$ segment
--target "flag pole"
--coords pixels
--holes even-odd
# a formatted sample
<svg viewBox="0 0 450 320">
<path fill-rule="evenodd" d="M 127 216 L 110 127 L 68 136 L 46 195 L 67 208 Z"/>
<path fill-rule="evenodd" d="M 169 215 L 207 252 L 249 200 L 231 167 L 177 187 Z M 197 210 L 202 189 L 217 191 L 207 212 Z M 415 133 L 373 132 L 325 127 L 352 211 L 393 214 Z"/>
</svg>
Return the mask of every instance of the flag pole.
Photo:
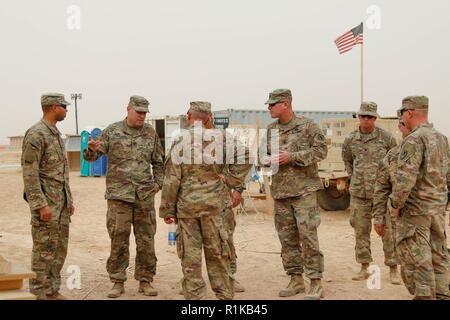
<svg viewBox="0 0 450 320">
<path fill-rule="evenodd" d="M 361 80 L 361 104 L 364 100 L 364 44 L 365 40 L 364 38 L 361 44 Z"/>
</svg>

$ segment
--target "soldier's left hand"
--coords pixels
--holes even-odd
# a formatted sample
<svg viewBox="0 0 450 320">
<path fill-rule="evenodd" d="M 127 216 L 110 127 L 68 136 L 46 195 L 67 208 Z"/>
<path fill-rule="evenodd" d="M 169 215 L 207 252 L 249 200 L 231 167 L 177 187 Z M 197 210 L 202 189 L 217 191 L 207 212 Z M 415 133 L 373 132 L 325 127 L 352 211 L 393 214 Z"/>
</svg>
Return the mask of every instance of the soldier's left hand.
<svg viewBox="0 0 450 320">
<path fill-rule="evenodd" d="M 243 199 L 241 193 L 235 190 L 233 190 L 232 195 L 232 207 L 234 208 L 238 206 L 242 201 Z"/>
<path fill-rule="evenodd" d="M 288 164 L 290 162 L 289 157 L 289 153 L 285 151 L 281 151 L 278 156 L 276 160 L 277 163 L 281 165 Z"/>
<path fill-rule="evenodd" d="M 71 204 L 68 208 L 69 215 L 71 216 L 73 215 L 75 211 L 75 207 L 72 205 Z"/>
</svg>

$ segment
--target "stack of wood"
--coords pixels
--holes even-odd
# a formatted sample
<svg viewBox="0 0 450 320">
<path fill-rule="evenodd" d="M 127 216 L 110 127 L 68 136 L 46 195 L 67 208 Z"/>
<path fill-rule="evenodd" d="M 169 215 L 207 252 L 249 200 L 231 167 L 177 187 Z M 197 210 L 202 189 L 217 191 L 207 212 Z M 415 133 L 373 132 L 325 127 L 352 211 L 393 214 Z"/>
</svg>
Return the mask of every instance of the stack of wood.
<svg viewBox="0 0 450 320">
<path fill-rule="evenodd" d="M 0 300 L 33 300 L 36 298 L 34 295 L 23 289 L 23 280 L 35 278 L 35 273 L 28 271 L 24 268 L 19 266 L 13 265 L 1 256 L 0 257 Z"/>
</svg>

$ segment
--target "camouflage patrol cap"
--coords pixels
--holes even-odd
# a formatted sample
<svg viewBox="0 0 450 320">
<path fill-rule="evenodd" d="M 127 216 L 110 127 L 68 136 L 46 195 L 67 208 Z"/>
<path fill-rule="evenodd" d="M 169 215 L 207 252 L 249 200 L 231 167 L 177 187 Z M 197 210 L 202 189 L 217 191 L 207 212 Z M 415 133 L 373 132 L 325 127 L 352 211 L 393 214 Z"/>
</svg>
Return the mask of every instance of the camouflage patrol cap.
<svg viewBox="0 0 450 320">
<path fill-rule="evenodd" d="M 284 101 L 288 99 L 292 99 L 291 89 L 277 89 L 269 93 L 269 98 L 266 102 L 265 104 L 269 105 L 278 103 Z"/>
<path fill-rule="evenodd" d="M 429 101 L 428 97 L 424 96 L 408 96 L 402 100 L 402 106 L 399 111 L 408 110 L 428 110 L 429 105 Z"/>
<path fill-rule="evenodd" d="M 210 102 L 202 101 L 192 101 L 194 102 L 190 102 L 190 109 L 188 110 L 191 110 L 204 113 L 211 113 L 211 104 Z"/>
<path fill-rule="evenodd" d="M 64 95 L 59 93 L 46 93 L 41 95 L 41 106 L 48 106 L 56 104 L 59 104 L 67 106 L 71 104 L 70 103 L 66 101 Z"/>
<path fill-rule="evenodd" d="M 363 101 L 360 107 L 360 111 L 356 114 L 359 116 L 364 116 L 364 115 L 368 116 L 372 116 L 378 118 L 379 116 L 377 113 L 377 104 L 374 102 L 369 101 L 365 101 L 364 103 Z"/>
<path fill-rule="evenodd" d="M 145 98 L 141 96 L 134 95 L 130 97 L 129 105 L 133 107 L 137 112 L 149 112 L 149 107 L 148 109 L 149 103 L 149 101 Z"/>
</svg>

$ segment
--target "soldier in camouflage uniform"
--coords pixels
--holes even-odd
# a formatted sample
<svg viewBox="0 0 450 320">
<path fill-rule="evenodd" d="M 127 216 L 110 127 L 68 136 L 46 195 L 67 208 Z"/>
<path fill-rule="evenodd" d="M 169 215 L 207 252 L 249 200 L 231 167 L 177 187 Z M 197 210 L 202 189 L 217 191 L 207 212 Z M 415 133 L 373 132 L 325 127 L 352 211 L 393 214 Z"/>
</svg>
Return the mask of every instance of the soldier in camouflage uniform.
<svg viewBox="0 0 450 320">
<path fill-rule="evenodd" d="M 211 106 L 209 102 L 191 102 L 188 114 L 188 121 L 190 125 L 188 136 L 192 140 L 186 143 L 183 139 L 176 139 L 166 160 L 165 169 L 165 175 L 160 210 L 160 216 L 168 224 L 177 222 L 177 251 L 181 261 L 184 276 L 182 286 L 185 299 L 203 299 L 206 294 L 206 285 L 202 277 L 201 267 L 202 263 L 202 246 L 204 251 L 208 274 L 211 286 L 218 299 L 232 299 L 234 295 L 233 277 L 230 268 L 230 249 L 228 239 L 228 231 L 224 223 L 225 197 L 226 187 L 220 174 L 225 174 L 225 180 L 229 186 L 233 188 L 241 185 L 251 165 L 228 165 L 228 171 L 223 171 L 225 164 L 216 163 L 194 162 L 195 150 L 203 152 L 211 144 L 200 137 L 200 142 L 195 139 L 196 129 L 193 122 L 202 123 L 203 129 L 211 120 Z M 190 154 L 186 160 L 180 163 L 174 156 L 175 150 L 182 146 L 183 156 L 186 149 L 190 150 Z"/>
<path fill-rule="evenodd" d="M 111 252 L 107 264 L 107 269 L 110 279 L 114 284 L 107 296 L 111 298 L 118 298 L 124 291 L 124 283 L 127 279 L 126 270 L 129 264 L 129 238 L 132 224 L 136 242 L 135 277 L 140 283 L 139 292 L 149 296 L 157 296 L 157 291 L 152 287 L 151 283 L 156 272 L 156 261 L 154 238 L 156 230 L 156 221 L 154 203 L 155 194 L 162 188 L 163 176 L 163 150 L 157 134 L 153 127 L 145 122 L 146 115 L 149 111 L 148 107 L 149 103 L 144 97 L 136 96 L 131 96 L 127 110 L 127 119 L 113 124 L 105 129 L 99 139 L 89 141 L 88 148 L 84 150 L 83 157 L 88 161 L 94 161 L 104 154 L 108 155 L 108 170 L 106 178 L 106 197 L 108 206 L 107 217 L 107 227 L 111 242 Z"/>
<path fill-rule="evenodd" d="M 446 137 L 433 128 L 433 125 L 428 123 L 428 98 L 423 96 L 411 96 L 403 99 L 400 112 L 402 120 L 411 132 L 400 147 L 396 176 L 391 201 L 394 215 L 396 219 L 396 242 L 398 255 L 401 263 L 401 274 L 406 287 L 415 299 L 450 299 L 448 287 L 449 277 L 449 267 L 445 227 L 447 195 L 450 182 L 448 178 L 450 161 L 449 145 Z"/>
<path fill-rule="evenodd" d="M 231 272 L 234 278 L 234 292 L 237 293 L 245 292 L 245 288 L 234 276 L 237 271 L 237 255 L 233 237 L 236 225 L 236 222 L 234 213 L 233 208 L 237 207 L 243 200 L 242 193 L 245 189 L 244 184 L 237 186 L 233 188 L 227 184 L 225 176 L 226 177 L 228 169 L 228 165 L 224 165 L 223 171 L 220 175 L 226 186 L 226 193 L 230 197 L 226 197 L 225 201 L 224 220 L 224 225 L 228 232 L 228 243 L 230 247 L 231 256 L 230 259 L 230 266 Z M 211 121 L 205 124 L 205 128 L 210 129 L 215 129 L 214 125 L 211 118 Z M 233 135 L 226 138 L 228 139 L 234 139 Z M 182 289 L 181 292 L 182 295 Z"/>
<path fill-rule="evenodd" d="M 312 120 L 296 116 L 292 109 L 292 97 L 290 89 L 278 89 L 270 93 L 267 105 L 272 117 L 279 119 L 268 126 L 268 130 L 277 130 L 279 134 L 280 153 L 276 155 L 276 150 L 272 150 L 272 146 L 269 139 L 269 153 L 272 157 L 272 162 L 279 164 L 278 172 L 273 175 L 271 187 L 271 192 L 274 199 L 275 225 L 282 246 L 281 255 L 284 268 L 291 279 L 287 287 L 279 292 L 279 297 L 288 297 L 305 291 L 304 279 L 302 275 L 304 271 L 311 282 L 311 286 L 305 299 L 319 299 L 324 296 L 321 281 L 324 268 L 323 255 L 319 248 L 317 229 L 321 222 L 319 209 L 317 201 L 317 190 L 324 189 L 318 174 L 318 163 L 327 157 L 327 148 L 324 135 L 319 127 Z"/>
<path fill-rule="evenodd" d="M 395 176 L 397 172 L 397 163 L 399 155 L 400 146 L 396 146 L 390 150 L 380 163 L 377 175 L 373 199 L 373 219 L 374 227 L 378 235 L 390 241 L 383 241 L 384 251 L 387 252 L 394 252 L 395 260 L 399 261 L 396 253 L 395 236 L 396 232 L 395 219 L 391 214 L 391 207 L 389 197 L 392 192 L 392 187 L 395 182 Z M 398 127 L 404 139 L 411 132 L 400 119 Z M 400 281 L 397 281 L 393 284 L 400 284 Z"/>
<path fill-rule="evenodd" d="M 370 237 L 372 226 L 373 193 L 379 164 L 386 155 L 390 149 L 396 146 L 396 142 L 394 138 L 391 134 L 384 130 L 375 126 L 375 123 L 378 116 L 376 103 L 372 102 L 363 102 L 358 113 L 359 123 L 359 129 L 353 132 L 345 139 L 342 151 L 342 156 L 350 181 L 351 208 L 350 225 L 355 229 L 355 251 L 356 261 L 361 264 L 361 271 L 352 278 L 354 280 L 363 280 L 369 277 L 368 269 L 369 265 L 372 260 L 370 244 Z M 396 257 L 392 238 L 388 232 L 383 237 L 383 246 L 385 257 L 385 264 L 390 267 L 390 279 L 393 284 L 400 284 L 397 267 L 398 262 Z"/>
<path fill-rule="evenodd" d="M 74 209 L 71 191 L 69 185 L 69 171 L 64 144 L 59 131 L 56 127 L 56 123 L 65 119 L 69 103 L 64 99 L 64 95 L 56 93 L 49 93 L 41 96 L 41 104 L 43 112 L 43 118 L 26 132 L 24 137 L 21 163 L 23 171 L 24 191 L 24 197 L 30 207 L 33 245 L 31 263 L 31 267 L 37 278 L 30 280 L 30 291 L 40 299 L 62 300 L 66 298 L 59 293 L 61 281 L 60 273 L 64 264 L 67 253 L 69 233 L 70 216 L 74 213 Z"/>
<path fill-rule="evenodd" d="M 231 273 L 235 275 L 237 271 L 237 257 L 235 245 L 233 236 L 236 226 L 236 222 L 234 213 L 233 208 L 239 205 L 242 201 L 242 193 L 244 189 L 245 189 L 243 185 L 237 186 L 233 189 L 226 185 L 227 188 L 226 193 L 230 196 L 225 199 L 224 222 L 226 228 L 228 232 L 228 237 L 231 255 L 230 259 L 230 263 Z M 239 293 L 245 291 L 245 289 L 241 283 L 234 278 L 234 291 Z"/>
</svg>

